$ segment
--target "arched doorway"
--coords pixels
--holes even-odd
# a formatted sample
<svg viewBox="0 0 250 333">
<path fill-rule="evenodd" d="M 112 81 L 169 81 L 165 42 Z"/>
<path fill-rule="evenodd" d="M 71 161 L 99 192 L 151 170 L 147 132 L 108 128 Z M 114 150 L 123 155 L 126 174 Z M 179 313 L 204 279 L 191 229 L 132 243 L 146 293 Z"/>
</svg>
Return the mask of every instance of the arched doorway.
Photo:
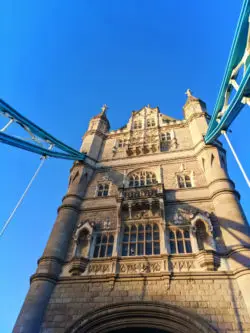
<svg viewBox="0 0 250 333">
<path fill-rule="evenodd" d="M 100 308 L 83 315 L 80 319 L 67 329 L 65 333 L 184 333 L 188 332 L 197 333 L 215 333 L 216 331 L 212 326 L 201 317 L 193 313 L 169 304 L 152 302 L 131 302 L 127 303 L 123 303 L 111 304 Z"/>
<path fill-rule="evenodd" d="M 156 328 L 147 328 L 141 327 L 143 328 L 137 327 L 128 327 L 130 328 L 125 328 L 112 331 L 112 333 L 165 333 L 167 332 Z"/>
</svg>

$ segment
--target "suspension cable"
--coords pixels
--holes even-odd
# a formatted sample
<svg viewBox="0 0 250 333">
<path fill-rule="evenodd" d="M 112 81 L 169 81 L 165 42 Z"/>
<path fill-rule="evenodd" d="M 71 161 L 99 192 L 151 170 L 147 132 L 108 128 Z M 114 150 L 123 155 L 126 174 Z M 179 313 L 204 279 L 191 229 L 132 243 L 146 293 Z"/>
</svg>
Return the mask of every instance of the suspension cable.
<svg viewBox="0 0 250 333">
<path fill-rule="evenodd" d="M 16 211 L 21 204 L 25 196 L 30 188 L 32 184 L 39 172 L 45 161 L 47 157 L 48 156 L 42 156 L 41 159 L 41 161 L 38 167 L 30 181 L 27 186 L 21 197 L 17 203 L 15 207 L 7 220 L 3 226 L 0 232 L 0 237 L 2 236 L 5 230 L 11 221 L 13 217 L 14 216 Z"/>
<path fill-rule="evenodd" d="M 226 131 L 222 130 L 221 132 L 224 136 L 232 152 L 233 156 L 234 156 L 237 163 L 242 173 L 244 178 L 246 181 L 248 186 L 250 187 L 250 181 L 240 161 L 230 141 L 227 135 Z"/>
</svg>

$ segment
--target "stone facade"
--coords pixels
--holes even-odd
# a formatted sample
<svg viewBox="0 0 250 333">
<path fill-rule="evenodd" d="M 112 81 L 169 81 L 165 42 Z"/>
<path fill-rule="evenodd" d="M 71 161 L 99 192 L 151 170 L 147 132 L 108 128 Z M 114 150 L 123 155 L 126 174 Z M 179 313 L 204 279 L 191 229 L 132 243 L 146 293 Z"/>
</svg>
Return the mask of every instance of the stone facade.
<svg viewBox="0 0 250 333">
<path fill-rule="evenodd" d="M 189 93 L 184 109 L 184 120 L 177 120 L 160 113 L 160 109 L 147 106 L 133 113 L 126 126 L 111 132 L 105 106 L 101 113 L 91 119 L 88 129 L 84 136 L 81 150 L 89 155 L 84 162 L 75 162 L 71 170 L 68 190 L 58 211 L 58 216 L 43 254 L 38 263 L 37 271 L 31 278 L 31 286 L 14 328 L 14 333 L 109 332 L 125 328 L 146 327 L 166 332 L 250 332 L 250 298 L 248 288 L 250 281 L 250 247 L 249 228 L 239 201 L 239 195 L 227 173 L 226 152 L 218 140 L 212 145 L 205 145 L 203 138 L 206 132 L 208 119 L 205 103 Z"/>
</svg>

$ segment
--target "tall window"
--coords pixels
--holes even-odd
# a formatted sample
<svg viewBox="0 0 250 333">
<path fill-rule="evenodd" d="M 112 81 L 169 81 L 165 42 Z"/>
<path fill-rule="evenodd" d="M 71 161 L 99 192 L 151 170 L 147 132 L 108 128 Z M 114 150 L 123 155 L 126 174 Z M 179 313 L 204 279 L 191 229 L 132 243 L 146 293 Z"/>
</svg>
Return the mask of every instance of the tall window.
<svg viewBox="0 0 250 333">
<path fill-rule="evenodd" d="M 78 238 L 77 243 L 76 255 L 78 258 L 82 257 L 86 257 L 88 256 L 89 242 L 90 236 L 89 238 L 89 233 L 86 229 L 82 230 Z"/>
<path fill-rule="evenodd" d="M 121 139 L 119 139 L 118 142 L 118 148 L 123 148 L 125 145 L 125 141 Z"/>
<path fill-rule="evenodd" d="M 191 188 L 192 186 L 192 184 L 190 176 L 186 175 L 178 175 L 177 177 L 178 187 L 181 188 Z"/>
<path fill-rule="evenodd" d="M 154 127 L 156 125 L 155 120 L 154 118 L 150 118 L 148 119 L 147 120 L 147 127 Z"/>
<path fill-rule="evenodd" d="M 157 183 L 156 176 L 153 172 L 143 171 L 132 174 L 129 178 L 129 187 L 134 187 L 145 186 L 155 184 Z"/>
<path fill-rule="evenodd" d="M 109 184 L 105 183 L 107 184 L 98 184 L 97 191 L 97 196 L 100 197 L 104 197 L 108 196 L 109 192 Z"/>
<path fill-rule="evenodd" d="M 161 133 L 161 141 L 165 143 L 166 141 L 166 143 L 170 143 L 171 141 L 171 136 L 169 132 L 165 132 L 167 133 Z"/>
<path fill-rule="evenodd" d="M 205 248 L 205 246 L 204 246 L 207 239 L 207 234 L 205 225 L 203 221 L 197 221 L 195 227 L 196 225 L 196 234 L 198 246 L 199 251 L 200 250 L 204 250 Z"/>
<path fill-rule="evenodd" d="M 148 225 L 138 224 L 140 225 L 125 226 L 123 238 L 122 249 L 122 256 L 128 256 L 155 255 L 160 254 L 160 241 L 159 228 L 157 224 L 146 224 Z"/>
<path fill-rule="evenodd" d="M 182 230 L 180 229 L 176 229 L 174 230 L 170 230 L 169 234 L 170 248 L 172 254 L 191 253 L 192 253 L 192 250 L 190 238 L 190 234 L 188 230 L 186 229 Z"/>
<path fill-rule="evenodd" d="M 113 249 L 114 237 L 112 234 L 106 234 L 104 233 L 97 236 L 96 241 L 94 252 L 94 256 L 95 258 L 100 257 L 108 257 L 112 256 Z"/>
<path fill-rule="evenodd" d="M 134 129 L 141 129 L 142 127 L 142 121 L 138 120 L 140 121 L 135 121 L 134 124 Z"/>
</svg>

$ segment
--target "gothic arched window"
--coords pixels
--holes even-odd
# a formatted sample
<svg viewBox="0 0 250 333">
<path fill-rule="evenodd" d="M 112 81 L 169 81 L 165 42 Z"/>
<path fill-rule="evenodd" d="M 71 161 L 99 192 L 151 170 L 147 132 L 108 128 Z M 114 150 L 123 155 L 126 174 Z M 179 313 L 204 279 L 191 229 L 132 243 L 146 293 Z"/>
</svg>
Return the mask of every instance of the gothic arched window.
<svg viewBox="0 0 250 333">
<path fill-rule="evenodd" d="M 94 256 L 95 258 L 100 257 L 108 257 L 112 256 L 113 248 L 114 238 L 113 234 L 108 234 L 102 233 L 97 236 L 95 246 L 94 252 Z"/>
<path fill-rule="evenodd" d="M 140 119 L 139 121 L 135 121 L 134 124 L 134 129 L 141 129 L 142 127 L 142 122 Z"/>
<path fill-rule="evenodd" d="M 125 141 L 121 139 L 119 139 L 118 142 L 118 148 L 123 148 L 125 145 Z"/>
<path fill-rule="evenodd" d="M 150 118 L 148 119 L 147 120 L 147 127 L 154 127 L 156 125 L 155 120 L 154 118 Z"/>
<path fill-rule="evenodd" d="M 108 196 L 109 192 L 109 184 L 107 183 L 105 184 L 98 184 L 97 191 L 97 196 L 99 197 L 103 197 Z"/>
<path fill-rule="evenodd" d="M 186 175 L 178 175 L 177 177 L 178 187 L 181 188 L 191 188 L 192 186 L 192 182 L 190 176 Z"/>
<path fill-rule="evenodd" d="M 205 225 L 203 221 L 199 220 L 200 221 L 197 221 L 195 225 L 196 229 L 196 235 L 198 247 L 199 250 L 204 250 L 205 248 L 205 242 L 207 238 L 207 234 Z"/>
<path fill-rule="evenodd" d="M 136 187 L 149 185 L 156 184 L 157 182 L 156 176 L 155 173 L 146 171 L 141 171 L 143 172 L 138 172 L 133 174 L 129 176 L 129 187 Z"/>
<path fill-rule="evenodd" d="M 171 134 L 168 132 L 164 133 L 161 133 L 161 141 L 165 143 L 166 141 L 166 143 L 170 143 L 171 141 Z"/>
<path fill-rule="evenodd" d="M 180 230 L 182 229 L 174 229 L 169 231 L 170 250 L 172 254 L 191 253 L 192 253 L 191 241 L 190 240 L 190 234 L 188 229 Z"/>
<path fill-rule="evenodd" d="M 87 257 L 88 255 L 89 246 L 89 242 L 90 236 L 88 230 L 83 229 L 80 233 L 78 238 L 77 240 L 76 257 L 80 258 L 83 257 Z"/>
<path fill-rule="evenodd" d="M 149 224 L 145 225 L 141 224 L 136 225 L 134 224 L 131 226 L 125 226 L 124 230 L 122 246 L 122 256 L 128 256 L 155 255 L 160 254 L 160 239 L 159 228 L 157 224 Z"/>
</svg>

